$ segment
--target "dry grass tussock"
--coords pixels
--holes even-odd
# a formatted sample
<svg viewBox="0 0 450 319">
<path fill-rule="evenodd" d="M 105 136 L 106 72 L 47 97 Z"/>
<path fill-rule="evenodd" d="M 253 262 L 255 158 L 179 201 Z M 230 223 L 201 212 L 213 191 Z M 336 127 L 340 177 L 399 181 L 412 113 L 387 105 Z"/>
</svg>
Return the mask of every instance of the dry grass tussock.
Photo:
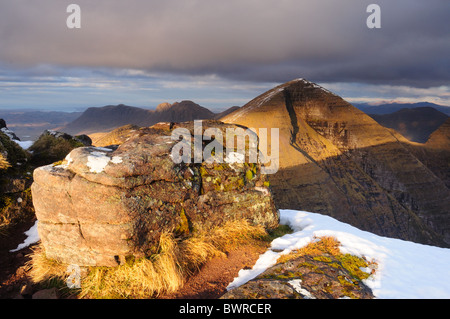
<svg viewBox="0 0 450 319">
<path fill-rule="evenodd" d="M 146 258 L 128 260 L 125 264 L 115 267 L 88 267 L 86 275 L 82 275 L 81 288 L 78 297 L 83 298 L 143 298 L 156 297 L 161 294 L 174 292 L 182 286 L 187 278 L 212 257 L 224 255 L 226 251 L 253 240 L 263 240 L 268 235 L 262 226 L 254 226 L 243 220 L 226 222 L 223 226 L 212 229 L 199 229 L 190 237 L 183 239 L 174 238 L 172 234 L 164 233 L 160 239 L 158 253 Z M 43 248 L 38 248 L 33 252 L 30 264 L 32 277 L 35 282 L 48 281 L 54 279 L 65 282 L 67 265 L 46 258 Z"/>
<path fill-rule="evenodd" d="M 327 254 L 334 256 L 337 256 L 341 254 L 339 247 L 340 243 L 336 238 L 328 236 L 318 237 L 320 238 L 315 237 L 313 241 L 307 245 L 299 249 L 294 251 L 287 255 L 282 255 L 278 260 L 279 263 L 283 263 L 291 259 L 298 257 L 307 255 L 312 257 Z"/>
<path fill-rule="evenodd" d="M 5 170 L 11 167 L 11 165 L 8 161 L 3 154 L 0 153 L 0 170 Z"/>
</svg>

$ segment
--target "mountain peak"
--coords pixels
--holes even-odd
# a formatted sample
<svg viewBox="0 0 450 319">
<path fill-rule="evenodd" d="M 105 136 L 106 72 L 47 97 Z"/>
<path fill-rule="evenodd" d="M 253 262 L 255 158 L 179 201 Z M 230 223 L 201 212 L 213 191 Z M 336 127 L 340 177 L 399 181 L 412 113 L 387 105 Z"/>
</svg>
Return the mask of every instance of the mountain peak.
<svg viewBox="0 0 450 319">
<path fill-rule="evenodd" d="M 280 208 L 292 209 L 299 208 L 335 217 L 362 229 L 383 235 L 435 245 L 450 245 L 450 236 L 445 235 L 450 226 L 439 219 L 447 214 L 450 195 L 445 183 L 446 175 L 432 174 L 431 169 L 438 171 L 448 163 L 448 154 L 443 152 L 440 158 L 421 161 L 388 129 L 337 95 L 330 92 L 319 85 L 304 79 L 296 79 L 280 85 L 260 95 L 236 111 L 222 118 L 223 122 L 254 128 L 266 128 L 260 139 L 260 145 L 276 145 L 279 170 L 270 177 L 274 197 Z M 434 136 L 435 142 L 427 143 L 443 149 L 449 143 L 443 138 L 447 129 L 444 125 Z M 278 129 L 278 143 L 273 142 L 268 136 L 269 129 Z"/>
<path fill-rule="evenodd" d="M 258 96 L 236 111 L 224 117 L 223 120 L 226 121 L 233 122 L 244 116 L 250 112 L 255 111 L 263 107 L 268 107 L 284 105 L 286 98 L 286 92 L 290 92 L 289 95 L 295 95 L 294 99 L 299 99 L 303 100 L 307 99 L 311 100 L 320 97 L 328 96 L 334 98 L 341 98 L 316 83 L 307 80 L 303 78 L 298 78 L 285 83 L 284 83 L 273 88 Z"/>
<path fill-rule="evenodd" d="M 191 101 L 182 101 L 171 104 L 166 102 L 158 105 L 156 110 L 152 110 L 120 104 L 101 107 L 92 107 L 87 109 L 81 116 L 64 127 L 64 131 L 73 135 L 78 134 L 88 134 L 111 131 L 116 128 L 129 124 L 141 126 L 150 126 L 160 122 L 181 122 L 200 119 L 210 119 L 214 118 L 216 114 L 205 108 Z"/>
<path fill-rule="evenodd" d="M 318 89 L 326 93 L 332 94 L 335 95 L 335 94 L 316 83 L 305 79 L 303 78 L 298 78 L 283 84 L 287 87 L 294 86 L 302 86 L 303 88 L 307 88 Z"/>
<path fill-rule="evenodd" d="M 157 106 L 156 110 L 157 112 L 161 112 L 169 109 L 170 107 L 171 109 L 172 104 L 171 104 L 167 102 L 163 102 L 165 103 L 161 103 Z"/>
</svg>

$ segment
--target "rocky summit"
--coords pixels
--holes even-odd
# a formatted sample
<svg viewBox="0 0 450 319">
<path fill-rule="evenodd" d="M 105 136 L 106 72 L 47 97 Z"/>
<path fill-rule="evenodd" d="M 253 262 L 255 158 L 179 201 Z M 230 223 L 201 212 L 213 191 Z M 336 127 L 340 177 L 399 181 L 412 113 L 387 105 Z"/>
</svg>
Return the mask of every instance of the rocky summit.
<svg viewBox="0 0 450 319">
<path fill-rule="evenodd" d="M 278 226 L 279 216 L 265 175 L 261 174 L 261 164 L 238 161 L 214 162 L 207 161 L 174 163 L 172 150 L 178 141 L 173 139 L 172 131 L 180 127 L 192 133 L 189 149 L 193 147 L 195 142 L 193 121 L 179 124 L 161 123 L 149 128 L 138 129 L 119 147 L 83 147 L 72 150 L 63 162 L 41 167 L 34 171 L 34 181 L 31 190 L 38 223 L 38 230 L 47 257 L 65 263 L 83 266 L 115 266 L 123 263 L 130 257 L 142 257 L 157 252 L 159 239 L 163 232 L 169 232 L 180 238 L 187 237 L 198 229 L 219 226 L 229 220 L 244 219 L 269 229 Z M 221 131 L 238 126 L 214 121 L 203 121 L 202 130 L 212 127 Z"/>
<path fill-rule="evenodd" d="M 299 209 L 328 215 L 357 227 L 380 235 L 440 246 L 450 246 L 450 225 L 449 221 L 450 193 L 448 178 L 449 144 L 444 136 L 445 127 L 437 133 L 431 135 L 429 144 L 412 143 L 396 131 L 384 127 L 340 97 L 316 84 L 304 79 L 296 79 L 276 87 L 262 94 L 234 112 L 222 118 L 224 122 L 259 128 L 279 128 L 279 171 L 270 176 L 275 201 L 279 208 Z"/>
</svg>

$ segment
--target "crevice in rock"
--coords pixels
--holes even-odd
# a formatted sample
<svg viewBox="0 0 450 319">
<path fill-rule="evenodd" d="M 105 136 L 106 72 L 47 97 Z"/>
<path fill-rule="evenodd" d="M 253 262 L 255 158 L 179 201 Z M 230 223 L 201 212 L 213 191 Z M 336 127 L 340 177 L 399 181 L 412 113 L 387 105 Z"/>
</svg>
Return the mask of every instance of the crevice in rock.
<svg viewBox="0 0 450 319">
<path fill-rule="evenodd" d="M 297 137 L 299 130 L 298 121 L 294 106 L 293 106 L 290 92 L 286 89 L 282 89 L 284 90 L 282 91 L 284 96 L 286 109 L 289 115 L 292 128 L 291 130 L 290 145 L 296 149 L 298 151 L 305 157 L 310 161 L 317 164 L 315 160 L 306 152 L 300 148 L 300 147 L 297 143 Z"/>
<path fill-rule="evenodd" d="M 292 128 L 291 133 L 290 144 L 294 146 L 296 146 L 296 140 L 299 129 L 297 121 L 297 117 L 293 106 L 290 92 L 284 88 L 283 93 L 285 101 L 285 105 L 289 115 Z"/>
<path fill-rule="evenodd" d="M 82 231 L 80 222 L 78 220 L 78 227 L 80 235 L 83 239 L 84 241 L 85 239 L 85 238 Z"/>
</svg>

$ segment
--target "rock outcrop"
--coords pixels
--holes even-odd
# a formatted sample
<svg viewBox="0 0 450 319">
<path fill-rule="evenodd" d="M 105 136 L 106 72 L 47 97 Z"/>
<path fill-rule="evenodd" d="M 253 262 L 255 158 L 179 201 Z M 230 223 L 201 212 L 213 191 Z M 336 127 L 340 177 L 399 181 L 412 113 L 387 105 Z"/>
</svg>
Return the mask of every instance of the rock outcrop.
<svg viewBox="0 0 450 319">
<path fill-rule="evenodd" d="M 434 161 L 422 161 L 415 155 L 422 150 L 412 151 L 409 141 L 396 132 L 380 125 L 366 114 L 336 95 L 316 84 L 303 79 L 297 79 L 274 88 L 257 97 L 238 110 L 220 120 L 256 128 L 279 128 L 279 171 L 270 176 L 275 201 L 279 208 L 306 210 L 327 215 L 365 230 L 381 235 L 441 246 L 450 246 L 450 224 L 448 220 L 450 203 L 450 190 L 448 186 L 448 152 L 433 152 Z M 431 142 L 438 137 L 432 134 Z"/>
<path fill-rule="evenodd" d="M 104 133 L 94 133 L 89 135 L 92 140 L 92 145 L 103 147 L 113 145 L 119 145 L 126 141 L 134 132 L 140 128 L 140 126 L 128 124 L 130 125 L 125 125 L 115 129 L 110 132 Z"/>
<path fill-rule="evenodd" d="M 37 166 L 44 165 L 63 160 L 68 153 L 75 148 L 92 145 L 92 141 L 90 137 L 86 135 L 73 136 L 66 133 L 52 130 L 45 130 L 35 142 L 31 145 L 29 149 L 32 153 L 31 162 Z"/>
<path fill-rule="evenodd" d="M 38 221 L 39 233 L 47 257 L 67 263 L 88 266 L 114 266 L 124 263 L 128 258 L 148 256 L 158 251 L 159 236 L 165 231 L 181 238 L 188 236 L 197 229 L 218 226 L 229 220 L 246 219 L 255 224 L 262 225 L 269 229 L 278 225 L 278 212 L 274 205 L 266 177 L 261 174 L 261 164 L 232 161 L 223 163 L 193 162 L 175 164 L 171 149 L 180 142 L 172 139 L 172 131 L 177 128 L 185 128 L 194 136 L 193 121 L 180 124 L 167 123 L 137 130 L 118 148 L 81 147 L 72 151 L 60 165 L 49 165 L 35 169 L 32 195 Z M 214 121 L 203 122 L 203 130 L 210 127 L 217 128 L 223 132 L 237 126 Z M 191 137 L 189 149 L 193 148 L 195 138 Z"/>
<path fill-rule="evenodd" d="M 362 281 L 358 279 L 342 266 L 342 262 L 337 259 L 333 256 L 328 255 L 319 257 L 303 256 L 292 259 L 284 263 L 278 263 L 243 285 L 230 290 L 221 297 L 221 299 L 339 299 L 343 298 L 352 299 L 372 299 L 374 296 L 370 288 Z"/>
</svg>

